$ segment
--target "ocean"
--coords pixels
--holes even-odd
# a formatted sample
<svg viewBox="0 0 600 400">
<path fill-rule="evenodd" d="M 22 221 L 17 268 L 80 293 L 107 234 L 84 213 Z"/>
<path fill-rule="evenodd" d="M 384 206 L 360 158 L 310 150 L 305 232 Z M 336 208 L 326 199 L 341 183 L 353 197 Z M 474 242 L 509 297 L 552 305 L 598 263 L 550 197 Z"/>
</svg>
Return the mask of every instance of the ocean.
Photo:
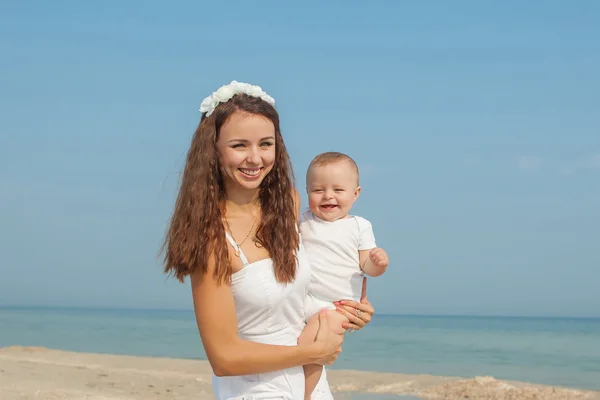
<svg viewBox="0 0 600 400">
<path fill-rule="evenodd" d="M 351 369 L 402 373 L 468 377 L 489 375 L 501 379 L 515 380 L 585 389 L 600 389 L 600 319 L 562 318 L 411 316 L 376 315 L 373 321 L 366 329 L 346 335 L 342 354 L 332 369 Z M 176 310 L 88 309 L 61 308 L 0 307 L 0 347 L 15 345 L 38 346 L 74 351 L 197 359 L 206 359 L 197 331 L 193 311 Z"/>
</svg>

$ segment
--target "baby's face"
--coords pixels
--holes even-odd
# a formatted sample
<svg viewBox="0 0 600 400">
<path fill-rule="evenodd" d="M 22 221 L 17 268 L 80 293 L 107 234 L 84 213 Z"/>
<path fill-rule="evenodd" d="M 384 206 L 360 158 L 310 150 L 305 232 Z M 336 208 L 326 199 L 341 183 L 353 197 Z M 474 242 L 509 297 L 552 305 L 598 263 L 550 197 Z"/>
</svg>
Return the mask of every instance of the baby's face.
<svg viewBox="0 0 600 400">
<path fill-rule="evenodd" d="M 310 170 L 307 177 L 307 187 L 309 207 L 316 216 L 326 221 L 334 221 L 338 219 L 345 218 L 359 195 L 360 189 L 356 172 L 348 161 L 341 161 L 322 166 L 313 166 Z"/>
</svg>

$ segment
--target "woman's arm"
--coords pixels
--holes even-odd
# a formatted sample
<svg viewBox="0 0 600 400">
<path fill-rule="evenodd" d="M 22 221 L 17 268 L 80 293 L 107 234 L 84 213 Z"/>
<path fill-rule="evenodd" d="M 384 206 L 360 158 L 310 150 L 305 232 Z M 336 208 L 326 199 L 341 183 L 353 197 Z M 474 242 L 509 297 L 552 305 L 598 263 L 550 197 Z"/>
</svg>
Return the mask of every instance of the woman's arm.
<svg viewBox="0 0 600 400">
<path fill-rule="evenodd" d="M 238 335 L 237 322 L 234 301 L 230 286 L 226 284 L 218 285 L 213 275 L 214 269 L 214 260 L 210 260 L 208 269 L 205 274 L 198 273 L 192 275 L 191 280 L 195 312 L 198 328 L 205 351 L 214 373 L 218 376 L 227 376 L 256 374 L 280 370 L 287 368 L 309 364 L 331 365 L 341 350 L 342 336 L 331 333 L 328 327 L 326 318 L 320 319 L 321 325 L 315 341 L 309 345 L 285 346 L 261 344 L 241 339 Z"/>
</svg>

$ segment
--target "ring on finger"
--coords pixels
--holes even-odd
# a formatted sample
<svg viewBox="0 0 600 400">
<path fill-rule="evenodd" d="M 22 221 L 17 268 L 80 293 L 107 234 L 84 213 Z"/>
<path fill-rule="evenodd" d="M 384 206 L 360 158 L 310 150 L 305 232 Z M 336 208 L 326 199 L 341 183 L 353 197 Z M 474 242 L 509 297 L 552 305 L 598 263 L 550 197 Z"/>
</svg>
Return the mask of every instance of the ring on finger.
<svg viewBox="0 0 600 400">
<path fill-rule="evenodd" d="M 356 313 L 356 316 L 360 318 L 361 310 L 357 309 L 355 309 Z"/>
</svg>

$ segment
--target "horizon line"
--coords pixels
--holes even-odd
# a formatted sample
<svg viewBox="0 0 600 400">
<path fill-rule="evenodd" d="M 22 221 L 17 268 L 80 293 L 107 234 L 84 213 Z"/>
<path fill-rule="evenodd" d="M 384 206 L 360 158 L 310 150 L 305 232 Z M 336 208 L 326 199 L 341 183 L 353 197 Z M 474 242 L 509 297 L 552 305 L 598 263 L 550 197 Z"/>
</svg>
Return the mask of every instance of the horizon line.
<svg viewBox="0 0 600 400">
<path fill-rule="evenodd" d="M 521 314 L 511 315 L 507 314 L 457 313 L 398 313 L 376 313 L 377 316 L 417 317 L 451 317 L 492 318 L 507 318 L 568 319 L 600 319 L 600 315 L 594 316 L 590 315 L 586 316 L 556 315 L 533 315 Z M 193 308 L 160 308 L 144 307 L 122 306 L 76 306 L 54 305 L 33 305 L 11 304 L 0 304 L 0 309 L 52 309 L 75 310 L 133 311 L 153 311 L 194 312 Z"/>
</svg>

